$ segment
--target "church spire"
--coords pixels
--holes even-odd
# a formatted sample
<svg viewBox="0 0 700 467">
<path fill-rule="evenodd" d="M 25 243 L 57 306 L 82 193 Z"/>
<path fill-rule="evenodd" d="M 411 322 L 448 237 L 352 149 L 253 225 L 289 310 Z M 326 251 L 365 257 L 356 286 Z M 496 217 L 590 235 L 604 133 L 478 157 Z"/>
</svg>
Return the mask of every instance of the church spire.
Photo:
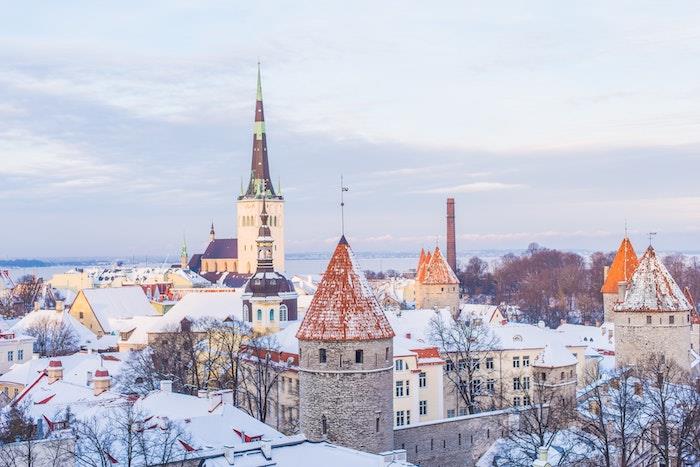
<svg viewBox="0 0 700 467">
<path fill-rule="evenodd" d="M 256 94 L 256 101 L 254 121 L 253 149 L 252 153 L 251 172 L 251 178 L 246 193 L 241 197 L 246 198 L 257 198 L 267 196 L 272 197 L 276 196 L 270 176 L 266 138 L 262 92 L 260 62 L 258 68 Z"/>
</svg>

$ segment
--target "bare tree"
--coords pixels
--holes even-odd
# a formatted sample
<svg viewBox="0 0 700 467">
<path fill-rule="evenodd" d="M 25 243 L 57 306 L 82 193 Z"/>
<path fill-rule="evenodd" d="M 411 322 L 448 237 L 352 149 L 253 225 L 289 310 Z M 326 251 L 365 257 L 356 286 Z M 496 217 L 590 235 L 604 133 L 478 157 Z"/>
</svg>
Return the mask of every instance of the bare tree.
<svg viewBox="0 0 700 467">
<path fill-rule="evenodd" d="M 36 352 L 45 357 L 52 357 L 71 354 L 79 350 L 79 339 L 75 332 L 69 325 L 62 321 L 53 320 L 46 316 L 42 316 L 25 329 L 24 332 L 29 335 L 35 337 L 34 347 Z"/>
<path fill-rule="evenodd" d="M 648 427 L 640 423 L 644 408 L 643 401 L 640 394 L 641 384 L 629 371 L 617 371 L 605 380 L 589 378 L 588 390 L 578 408 L 576 421 L 580 428 L 579 437 L 583 442 L 587 442 L 595 450 L 599 452 L 603 465 L 607 467 L 626 467 L 633 464 L 640 455 L 640 449 Z"/>
<path fill-rule="evenodd" d="M 113 432 L 106 428 L 102 420 L 95 417 L 84 419 L 76 419 L 72 425 L 72 430 L 77 440 L 74 452 L 74 457 L 77 465 L 88 467 L 112 467 L 113 463 L 117 460 L 112 454 L 115 446 L 115 437 Z"/>
<path fill-rule="evenodd" d="M 281 375 L 290 368 L 290 361 L 282 361 L 278 342 L 274 336 L 267 335 L 253 338 L 244 347 L 244 362 L 242 366 L 243 384 L 244 390 L 242 404 L 242 408 L 260 421 L 265 422 L 278 401 L 276 399 L 276 389 Z"/>
<path fill-rule="evenodd" d="M 697 461 L 700 456 L 698 448 L 698 439 L 700 435 L 700 398 L 698 394 L 698 388 L 694 387 L 688 375 L 674 361 L 665 359 L 662 355 L 654 355 L 640 370 L 644 386 L 644 412 L 645 422 L 651 427 L 646 433 L 645 439 L 654 450 L 657 462 L 668 466 L 675 465 L 680 467 L 686 465 L 686 461 Z"/>
<path fill-rule="evenodd" d="M 127 360 L 122 366 L 119 374 L 114 377 L 115 384 L 121 393 L 126 394 L 135 394 L 144 395 L 154 390 L 159 389 L 160 381 L 169 377 L 160 373 L 156 368 L 154 360 L 154 351 L 150 346 L 143 349 L 130 352 Z"/>
<path fill-rule="evenodd" d="M 479 321 L 468 317 L 447 321 L 437 314 L 431 320 L 429 327 L 429 337 L 446 357 L 445 375 L 450 382 L 452 389 L 458 396 L 467 408 L 470 414 L 475 413 L 483 409 L 480 404 L 479 397 L 482 393 L 482 388 L 477 383 L 476 375 L 490 354 L 496 350 L 499 343 L 497 338 L 486 325 Z"/>
<path fill-rule="evenodd" d="M 187 452 L 184 448 L 190 440 L 189 436 L 180 424 L 166 418 L 160 417 L 157 422 L 150 426 L 144 425 L 142 429 L 138 430 L 136 440 L 140 462 L 138 465 L 142 465 L 146 467 L 159 466 L 172 463 L 179 460 L 184 461 L 187 457 Z"/>
<path fill-rule="evenodd" d="M 233 404 L 239 406 L 239 393 L 241 390 L 243 375 L 241 364 L 245 354 L 242 350 L 242 347 L 253 338 L 252 330 L 248 324 L 237 320 L 220 322 L 213 329 L 214 337 L 218 345 L 221 357 L 219 361 L 219 366 L 216 375 L 218 378 L 218 387 L 224 389 L 233 389 Z"/>
</svg>

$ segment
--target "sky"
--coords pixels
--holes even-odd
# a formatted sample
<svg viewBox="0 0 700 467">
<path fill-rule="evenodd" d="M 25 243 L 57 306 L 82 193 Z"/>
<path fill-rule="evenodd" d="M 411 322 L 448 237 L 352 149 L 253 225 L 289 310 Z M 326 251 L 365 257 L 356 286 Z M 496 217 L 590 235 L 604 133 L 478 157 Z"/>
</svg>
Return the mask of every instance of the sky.
<svg viewBox="0 0 700 467">
<path fill-rule="evenodd" d="M 553 248 L 614 250 L 627 229 L 640 250 L 648 243 L 647 231 L 658 232 L 653 244 L 664 250 L 697 251 L 700 228 L 700 6 L 699 2 L 593 1 L 577 4 L 559 1 L 447 2 L 241 2 L 198 0 L 95 2 L 0 2 L 0 203 L 3 221 L 0 231 L 0 257 L 176 254 L 185 235 L 191 252 L 203 250 L 212 219 L 219 237 L 235 236 L 235 200 L 249 172 L 257 60 L 261 61 L 271 173 L 286 197 L 286 240 L 288 252 L 327 251 L 340 236 L 339 179 L 343 173 L 346 185 L 346 233 L 356 251 L 412 251 L 444 241 L 445 197 L 456 198 L 458 250 L 524 248 L 532 241 Z"/>
</svg>

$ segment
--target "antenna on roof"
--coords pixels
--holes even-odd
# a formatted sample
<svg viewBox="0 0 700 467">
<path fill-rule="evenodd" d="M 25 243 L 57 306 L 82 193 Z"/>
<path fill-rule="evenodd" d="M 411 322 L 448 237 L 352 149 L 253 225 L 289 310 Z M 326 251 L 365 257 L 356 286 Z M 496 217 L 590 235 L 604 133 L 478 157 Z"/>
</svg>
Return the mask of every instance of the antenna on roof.
<svg viewBox="0 0 700 467">
<path fill-rule="evenodd" d="M 343 175 L 341 173 L 340 180 L 340 196 L 341 200 L 340 204 L 341 210 L 341 235 L 344 236 L 344 193 L 350 190 L 349 189 L 349 188 L 344 185 L 343 179 Z"/>
<path fill-rule="evenodd" d="M 649 245 L 651 248 L 653 239 L 657 234 L 657 232 L 650 232 L 648 233 L 649 241 Z"/>
</svg>

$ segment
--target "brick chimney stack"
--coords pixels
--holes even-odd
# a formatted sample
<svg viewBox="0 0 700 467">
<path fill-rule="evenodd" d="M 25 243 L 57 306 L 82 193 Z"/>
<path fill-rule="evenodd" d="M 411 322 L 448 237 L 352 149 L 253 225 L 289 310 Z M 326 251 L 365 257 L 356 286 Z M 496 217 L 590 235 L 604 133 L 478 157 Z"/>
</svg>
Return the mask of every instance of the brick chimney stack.
<svg viewBox="0 0 700 467">
<path fill-rule="evenodd" d="M 456 258 L 455 222 L 454 198 L 447 198 L 447 230 L 446 234 L 447 246 L 446 244 L 447 262 L 455 273 L 457 271 Z"/>
</svg>

